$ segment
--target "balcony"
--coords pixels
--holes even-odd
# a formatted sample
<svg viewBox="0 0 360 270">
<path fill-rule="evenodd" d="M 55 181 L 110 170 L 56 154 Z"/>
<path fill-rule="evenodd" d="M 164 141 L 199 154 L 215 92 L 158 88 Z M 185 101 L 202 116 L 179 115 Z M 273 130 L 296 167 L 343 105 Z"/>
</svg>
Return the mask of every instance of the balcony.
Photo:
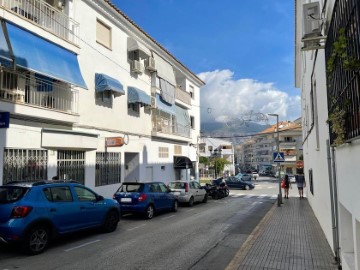
<svg viewBox="0 0 360 270">
<path fill-rule="evenodd" d="M 175 89 L 175 98 L 183 102 L 188 105 L 191 105 L 191 96 L 188 92 L 184 91 L 177 87 Z"/>
<path fill-rule="evenodd" d="M 59 82 L 52 79 L 43 80 L 38 77 L 37 78 L 33 75 L 17 73 L 10 71 L 0 70 L 0 100 L 20 104 L 32 105 L 33 106 L 50 110 L 64 112 L 72 114 L 78 114 L 78 99 L 79 95 L 78 90 L 71 88 L 68 84 Z"/>
<path fill-rule="evenodd" d="M 45 29 L 50 32 L 78 46 L 79 23 L 74 20 L 66 15 L 63 11 L 63 7 L 54 7 L 41 0 L 0 0 L 0 6 L 11 12 L 16 14 L 29 20 Z"/>
<path fill-rule="evenodd" d="M 171 119 L 164 117 L 160 115 L 153 115 L 152 118 L 153 131 L 153 135 L 160 133 L 179 136 L 187 138 L 191 138 L 191 131 L 189 126 L 184 126 L 178 123 L 177 123 Z"/>
</svg>

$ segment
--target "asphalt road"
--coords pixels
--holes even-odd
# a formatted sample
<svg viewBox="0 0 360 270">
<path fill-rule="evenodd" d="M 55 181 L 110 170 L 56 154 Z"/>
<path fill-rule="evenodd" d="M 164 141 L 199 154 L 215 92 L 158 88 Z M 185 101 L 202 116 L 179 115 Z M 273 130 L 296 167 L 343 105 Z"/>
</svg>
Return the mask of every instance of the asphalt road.
<svg viewBox="0 0 360 270">
<path fill-rule="evenodd" d="M 17 248 L 10 248 L 6 246 L 0 246 L 0 270 L 11 269 L 155 269 L 225 269 L 243 243 L 276 201 L 276 183 L 262 181 L 258 181 L 255 189 L 248 191 L 232 190 L 229 197 L 216 201 L 211 199 L 205 204 L 197 204 L 192 207 L 179 207 L 179 211 L 175 213 L 171 212 L 158 215 L 151 220 L 146 220 L 129 215 L 122 218 L 116 231 L 109 234 L 104 234 L 94 231 L 79 233 L 56 240 L 45 253 L 35 256 L 26 256 L 18 252 Z"/>
</svg>

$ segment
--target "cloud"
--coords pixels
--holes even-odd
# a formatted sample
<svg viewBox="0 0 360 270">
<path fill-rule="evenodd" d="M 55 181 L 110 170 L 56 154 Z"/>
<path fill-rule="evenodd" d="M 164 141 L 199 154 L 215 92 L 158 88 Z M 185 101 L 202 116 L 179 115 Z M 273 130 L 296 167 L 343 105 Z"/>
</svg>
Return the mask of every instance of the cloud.
<svg viewBox="0 0 360 270">
<path fill-rule="evenodd" d="M 289 94 L 276 88 L 273 83 L 269 82 L 268 83 L 262 82 L 252 79 L 234 79 L 234 72 L 227 69 L 223 70 L 217 70 L 209 72 L 203 72 L 197 75 L 207 84 L 200 89 L 201 103 L 201 122 L 225 122 L 237 119 L 241 119 L 244 114 L 248 114 L 249 112 L 266 114 L 271 113 L 279 114 L 280 120 L 294 120 L 300 116 L 300 96 L 289 96 Z"/>
</svg>

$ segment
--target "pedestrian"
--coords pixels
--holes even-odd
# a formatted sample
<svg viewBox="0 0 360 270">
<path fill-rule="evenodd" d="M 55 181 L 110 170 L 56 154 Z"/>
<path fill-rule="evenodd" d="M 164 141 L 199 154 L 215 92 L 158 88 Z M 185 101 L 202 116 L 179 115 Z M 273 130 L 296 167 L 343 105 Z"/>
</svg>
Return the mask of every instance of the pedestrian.
<svg viewBox="0 0 360 270">
<path fill-rule="evenodd" d="M 305 186 L 306 188 L 306 183 L 305 178 L 303 174 L 303 170 L 301 169 L 300 171 L 300 169 L 297 171 L 297 175 L 295 175 L 296 182 L 298 189 L 299 193 L 299 197 L 300 199 L 303 198 L 303 190 Z"/>
<path fill-rule="evenodd" d="M 287 174 L 286 173 L 283 180 L 284 182 L 284 194 L 285 192 L 284 198 L 288 199 L 289 192 L 289 188 L 292 188 L 291 185 L 289 178 Z"/>
</svg>

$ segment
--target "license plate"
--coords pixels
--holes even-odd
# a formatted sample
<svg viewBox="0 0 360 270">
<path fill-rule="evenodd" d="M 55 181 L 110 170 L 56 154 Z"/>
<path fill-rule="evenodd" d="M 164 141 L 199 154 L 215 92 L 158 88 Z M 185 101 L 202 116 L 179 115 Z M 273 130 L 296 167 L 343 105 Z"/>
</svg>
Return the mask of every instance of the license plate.
<svg viewBox="0 0 360 270">
<path fill-rule="evenodd" d="M 132 199 L 130 198 L 121 198 L 121 202 L 132 202 Z"/>
<path fill-rule="evenodd" d="M 172 193 L 176 196 L 179 196 L 181 193 L 177 191 L 178 192 L 174 192 Z"/>
</svg>

